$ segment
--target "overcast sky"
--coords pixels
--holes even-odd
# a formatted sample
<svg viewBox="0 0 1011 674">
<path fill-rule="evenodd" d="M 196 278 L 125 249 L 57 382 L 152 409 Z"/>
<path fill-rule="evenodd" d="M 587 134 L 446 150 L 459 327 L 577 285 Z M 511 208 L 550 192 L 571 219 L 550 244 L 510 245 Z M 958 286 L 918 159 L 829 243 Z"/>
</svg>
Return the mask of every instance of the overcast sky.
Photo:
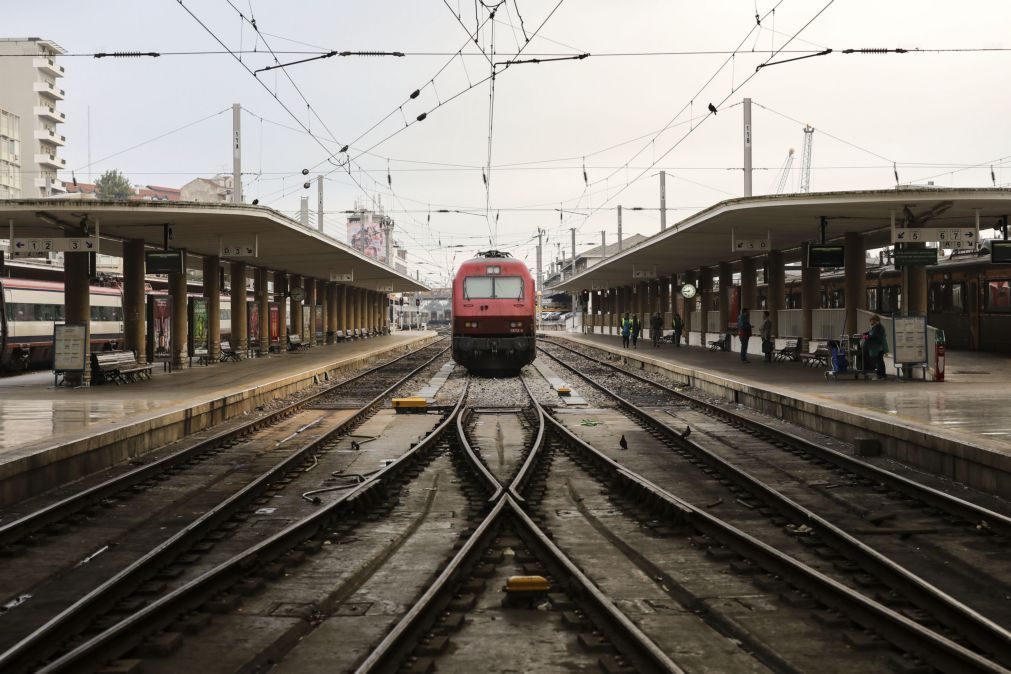
<svg viewBox="0 0 1011 674">
<path fill-rule="evenodd" d="M 774 192 L 790 147 L 797 152 L 784 191 L 799 189 L 804 122 L 814 126 L 811 191 L 894 187 L 893 161 L 902 183 L 934 181 L 939 185 L 991 186 L 991 163 L 999 186 L 1011 183 L 1011 99 L 1005 89 L 1011 51 L 866 55 L 837 53 L 760 69 L 755 66 L 829 48 L 977 49 L 1010 47 L 1011 3 L 996 0 L 959 3 L 919 0 L 815 0 L 682 2 L 647 0 L 506 0 L 488 22 L 489 12 L 473 0 L 270 1 L 258 0 L 117 0 L 35 3 L 6 1 L 3 34 L 53 39 L 72 54 L 119 51 L 212 51 L 221 53 L 126 59 L 63 57 L 67 145 L 61 152 L 80 181 L 117 167 L 135 183 L 180 186 L 194 177 L 230 171 L 231 103 L 243 105 L 243 167 L 246 198 L 294 214 L 304 193 L 315 210 L 316 190 L 303 191 L 301 169 L 325 175 L 326 229 L 343 240 L 345 210 L 379 198 L 397 222 L 395 236 L 432 282 L 495 238 L 496 245 L 533 264 L 537 227 L 548 231 L 546 258 L 555 258 L 557 241 L 570 248 L 569 227 L 576 227 L 578 250 L 616 239 L 616 205 L 624 205 L 624 232 L 650 234 L 659 230 L 659 175 L 667 171 L 668 224 L 725 198 L 742 196 L 742 98 L 754 99 L 754 194 Z M 274 63 L 266 43 L 282 63 L 312 56 L 281 51 L 402 51 L 407 57 L 335 57 L 286 68 L 298 91 L 281 70 L 259 73 L 260 84 L 213 36 L 232 50 L 258 50 L 241 58 L 252 71 Z M 499 66 L 495 84 L 489 196 L 482 173 L 489 160 L 489 81 L 492 46 L 495 62 L 590 53 L 587 59 Z M 123 151 L 198 120 L 204 120 L 133 150 Z M 350 171 L 332 164 L 350 157 Z M 480 24 L 478 45 L 467 41 Z M 709 102 L 721 109 L 708 117 Z"/>
</svg>

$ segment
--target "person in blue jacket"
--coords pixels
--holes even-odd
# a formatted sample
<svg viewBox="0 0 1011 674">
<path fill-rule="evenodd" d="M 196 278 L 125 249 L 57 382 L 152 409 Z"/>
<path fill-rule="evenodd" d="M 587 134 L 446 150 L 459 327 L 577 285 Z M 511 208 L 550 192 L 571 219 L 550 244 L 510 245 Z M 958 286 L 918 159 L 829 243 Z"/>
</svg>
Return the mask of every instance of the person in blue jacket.
<svg viewBox="0 0 1011 674">
<path fill-rule="evenodd" d="M 638 314 L 632 317 L 631 335 L 632 347 L 637 349 L 637 341 L 642 329 L 642 326 Z"/>
<path fill-rule="evenodd" d="M 742 362 L 746 363 L 750 362 L 747 357 L 748 343 L 752 333 L 753 327 L 750 321 L 750 314 L 748 308 L 743 308 L 738 319 L 737 327 L 741 346 L 740 358 Z"/>
<path fill-rule="evenodd" d="M 627 311 L 620 322 L 620 331 L 622 338 L 622 343 L 624 348 L 628 348 L 632 327 L 632 322 Z"/>
</svg>

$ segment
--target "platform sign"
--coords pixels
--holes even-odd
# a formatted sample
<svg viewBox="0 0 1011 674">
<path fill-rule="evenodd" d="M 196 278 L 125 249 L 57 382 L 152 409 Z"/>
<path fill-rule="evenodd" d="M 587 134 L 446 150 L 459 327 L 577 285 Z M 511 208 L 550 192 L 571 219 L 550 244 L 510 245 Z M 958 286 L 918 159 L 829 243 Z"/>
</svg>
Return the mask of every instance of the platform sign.
<svg viewBox="0 0 1011 674">
<path fill-rule="evenodd" d="M 96 252 L 98 248 L 98 241 L 97 237 L 77 238 L 15 238 L 11 240 L 12 257 L 35 257 L 53 252 Z"/>
<path fill-rule="evenodd" d="M 219 244 L 219 254 L 223 257 L 258 257 L 258 238 L 252 240 L 242 241 L 231 240 L 227 241 L 222 240 Z"/>
<path fill-rule="evenodd" d="M 151 274 L 185 273 L 185 251 L 181 249 L 177 250 L 163 251 L 149 251 L 145 253 L 146 273 Z"/>
<path fill-rule="evenodd" d="M 991 260 L 992 263 L 1006 263 L 1011 262 L 1011 241 L 1001 240 L 994 240 L 990 242 Z"/>
<path fill-rule="evenodd" d="M 969 228 L 948 227 L 944 228 L 923 227 L 919 228 L 896 228 L 892 230 L 892 243 L 939 242 L 943 248 L 958 248 L 975 246 L 978 240 L 978 231 L 975 227 Z"/>
<path fill-rule="evenodd" d="M 209 329 L 208 304 L 206 298 L 189 298 L 188 315 L 189 321 L 188 325 L 189 335 L 188 343 L 189 347 L 189 356 L 193 357 L 206 356 L 209 352 Z"/>
<path fill-rule="evenodd" d="M 922 364 L 928 362 L 927 343 L 927 320 L 925 316 L 895 316 L 892 320 L 893 327 L 892 336 L 892 348 L 893 360 L 896 365 L 905 364 Z"/>
<path fill-rule="evenodd" d="M 163 297 L 149 296 L 147 307 L 147 359 L 149 363 L 171 361 L 172 336 L 172 324 L 171 297 Z"/>
<path fill-rule="evenodd" d="M 87 366 L 87 358 L 89 350 L 89 325 L 85 323 L 73 324 L 58 324 L 54 326 L 54 347 L 53 370 L 59 372 L 84 372 Z"/>
<path fill-rule="evenodd" d="M 917 267 L 938 265 L 938 248 L 926 247 L 928 248 L 896 248 L 894 251 L 894 263 L 896 267 Z"/>
<path fill-rule="evenodd" d="M 771 251 L 771 234 L 764 238 L 751 239 L 737 238 L 732 229 L 731 242 L 731 251 L 742 253 L 748 252 L 761 253 Z"/>
<path fill-rule="evenodd" d="M 377 292 L 393 292 L 393 286 L 392 281 L 391 283 L 378 285 L 376 289 Z"/>
<path fill-rule="evenodd" d="M 271 302 L 268 304 L 269 326 L 269 346 L 276 347 L 280 346 L 280 304 L 277 302 Z"/>
<path fill-rule="evenodd" d="M 354 278 L 354 272 L 344 273 L 330 272 L 330 281 L 335 282 L 346 283 L 353 282 Z"/>
<path fill-rule="evenodd" d="M 247 301 L 247 338 L 250 348 L 259 347 L 260 329 L 260 307 L 258 301 Z"/>
<path fill-rule="evenodd" d="M 843 245 L 825 244 L 811 244 L 808 248 L 808 255 L 807 266 L 811 268 L 841 268 L 845 266 L 845 248 Z"/>
<path fill-rule="evenodd" d="M 633 279 L 653 279 L 657 277 L 655 266 L 653 268 L 637 269 L 633 267 L 632 276 Z"/>
</svg>

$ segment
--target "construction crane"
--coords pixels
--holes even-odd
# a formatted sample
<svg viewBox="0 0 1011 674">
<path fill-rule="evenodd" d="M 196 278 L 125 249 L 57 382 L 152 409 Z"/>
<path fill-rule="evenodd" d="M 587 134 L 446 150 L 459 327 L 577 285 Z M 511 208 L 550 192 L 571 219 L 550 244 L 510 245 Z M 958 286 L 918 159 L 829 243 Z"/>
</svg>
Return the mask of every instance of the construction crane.
<svg viewBox="0 0 1011 674">
<path fill-rule="evenodd" d="M 780 174 L 775 194 L 782 194 L 784 190 L 794 158 L 795 150 L 790 148 L 787 156 L 780 170 Z"/>
<path fill-rule="evenodd" d="M 800 193 L 806 193 L 810 192 L 810 177 L 811 167 L 812 145 L 814 128 L 808 124 L 803 128 L 804 134 L 803 159 L 802 158 Z"/>
</svg>

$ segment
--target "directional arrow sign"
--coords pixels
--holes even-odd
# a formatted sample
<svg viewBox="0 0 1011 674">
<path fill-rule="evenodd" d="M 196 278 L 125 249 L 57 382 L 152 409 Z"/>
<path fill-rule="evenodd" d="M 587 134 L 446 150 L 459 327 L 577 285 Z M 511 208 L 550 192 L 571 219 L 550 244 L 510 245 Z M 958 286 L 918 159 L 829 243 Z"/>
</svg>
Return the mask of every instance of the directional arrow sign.
<svg viewBox="0 0 1011 674">
<path fill-rule="evenodd" d="M 222 241 L 220 248 L 220 255 L 224 257 L 257 257 L 257 241 L 248 242 Z"/>
<path fill-rule="evenodd" d="M 98 250 L 98 240 L 94 237 L 87 238 L 16 238 L 12 240 L 12 257 L 35 257 L 53 252 L 92 252 Z"/>
<path fill-rule="evenodd" d="M 342 273 L 330 272 L 330 282 L 352 282 L 354 279 L 353 272 L 347 273 Z"/>
<path fill-rule="evenodd" d="M 950 248 L 966 247 L 966 243 L 973 244 L 978 240 L 978 232 L 976 228 L 927 228 L 915 228 L 893 229 L 892 234 L 892 243 L 940 242 L 943 247 Z"/>
<path fill-rule="evenodd" d="M 765 252 L 771 250 L 771 235 L 761 239 L 741 239 L 737 238 L 735 233 L 732 229 L 731 242 L 731 250 L 734 252 Z"/>
</svg>

